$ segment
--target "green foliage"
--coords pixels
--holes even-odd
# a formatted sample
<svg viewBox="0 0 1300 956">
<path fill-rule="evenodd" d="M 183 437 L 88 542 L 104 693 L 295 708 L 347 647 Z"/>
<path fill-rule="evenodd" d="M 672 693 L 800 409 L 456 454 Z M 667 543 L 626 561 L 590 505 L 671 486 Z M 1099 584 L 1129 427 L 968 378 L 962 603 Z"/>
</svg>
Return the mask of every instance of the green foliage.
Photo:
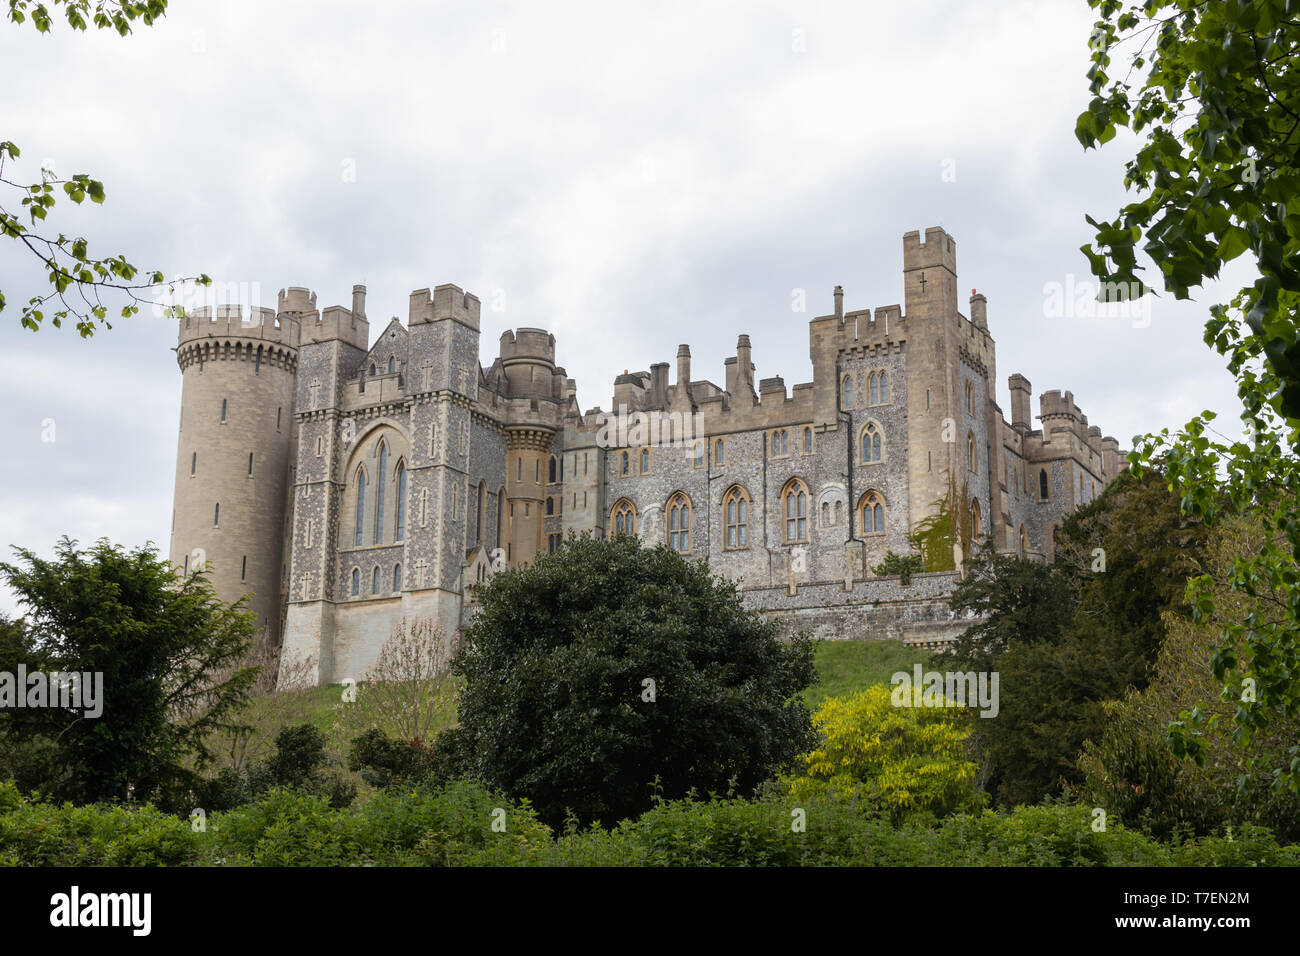
<svg viewBox="0 0 1300 956">
<path fill-rule="evenodd" d="M 1151 681 L 1145 689 L 1107 706 L 1103 736 L 1085 744 L 1079 764 L 1084 776 L 1082 799 L 1105 808 L 1111 817 L 1164 839 L 1182 833 L 1204 835 L 1252 824 L 1263 825 L 1290 842 L 1300 839 L 1300 796 L 1290 789 L 1274 787 L 1271 769 L 1300 735 L 1300 718 L 1278 720 L 1245 747 L 1234 740 L 1229 721 L 1246 689 L 1226 699 L 1218 698 L 1221 687 L 1211 672 L 1209 649 L 1218 630 L 1227 620 L 1238 620 L 1277 601 L 1277 594 L 1262 594 L 1253 599 L 1232 591 L 1226 583 L 1217 584 L 1215 620 L 1198 625 L 1185 617 L 1172 618 Z M 1238 554 L 1257 552 L 1264 539 L 1260 522 L 1231 517 L 1217 524 L 1209 540 L 1205 571 L 1222 583 Z M 1174 757 L 1167 740 L 1170 721 L 1199 706 L 1208 719 L 1199 737 L 1206 758 L 1199 764 Z"/>
<path fill-rule="evenodd" d="M 1071 618 L 1075 599 L 1067 579 L 1056 569 L 1036 561 L 998 552 L 987 546 L 968 562 L 966 576 L 958 582 L 949 600 L 950 609 L 960 614 L 977 616 L 974 621 L 933 663 L 939 669 L 989 671 L 998 657 L 1017 644 L 1059 643 L 1064 628 Z"/>
<path fill-rule="evenodd" d="M 827 699 L 812 720 L 822 739 L 803 759 L 802 774 L 788 780 L 792 800 L 806 800 L 832 792 L 858 801 L 898 822 L 919 815 L 941 816 L 959 810 L 980 807 L 983 795 L 974 784 L 977 767 L 966 758 L 964 743 L 970 732 L 944 708 L 892 706 L 890 688 L 875 685 L 852 697 Z"/>
<path fill-rule="evenodd" d="M 871 569 L 874 575 L 881 576 L 899 575 L 901 585 L 906 586 L 911 583 L 911 575 L 924 570 L 924 561 L 921 555 L 900 555 L 890 550 L 882 561 Z"/>
<path fill-rule="evenodd" d="M 1264 828 L 1247 826 L 1204 840 L 1162 844 L 1114 822 L 1095 832 L 1090 808 L 1055 804 L 1003 813 L 955 814 L 935 823 L 894 825 L 852 800 L 828 794 L 795 804 L 781 792 L 771 791 L 754 800 L 717 797 L 658 802 L 645 813 L 612 829 L 581 829 L 572 820 L 557 834 L 539 822 L 532 809 L 476 784 L 458 781 L 425 791 L 380 793 L 363 805 L 334 810 L 322 796 L 274 788 L 249 806 L 208 816 L 205 831 L 196 833 L 189 823 L 147 807 L 61 806 L 29 802 L 11 785 L 0 784 L 0 865 L 538 866 L 1300 866 L 1300 846 L 1280 846 Z"/>
<path fill-rule="evenodd" d="M 256 674 L 240 664 L 255 632 L 254 616 L 240 605 L 220 602 L 203 572 L 180 579 L 149 545 L 129 552 L 102 540 L 83 552 L 67 537 L 57 544 L 55 560 L 46 560 L 19 548 L 20 565 L 0 563 L 0 576 L 13 590 L 28 616 L 8 629 L 8 660 L 60 671 L 102 673 L 102 715 L 89 719 L 82 711 L 48 708 L 0 710 L 0 740 L 63 770 L 38 787 L 46 796 L 80 803 L 156 799 L 191 806 L 188 790 L 202 783 L 190 765 L 202 768 L 211 757 L 204 740 L 215 728 L 232 725 Z"/>
<path fill-rule="evenodd" d="M 1092 36 L 1091 103 L 1078 120 L 1076 135 L 1085 148 L 1108 142 L 1122 125 L 1143 136 L 1135 157 L 1126 165 L 1125 188 L 1139 193 L 1111 223 L 1088 220 L 1096 230 L 1095 243 L 1082 247 L 1098 277 L 1143 291 L 1134 246 L 1145 237 L 1144 251 L 1161 267 L 1163 287 L 1181 299 L 1220 273 L 1222 265 L 1249 251 L 1262 278 L 1243 293 L 1242 308 L 1263 357 L 1278 378 L 1277 412 L 1300 419 L 1300 326 L 1278 293 L 1300 291 L 1300 216 L 1294 211 L 1294 198 L 1300 191 L 1300 163 L 1293 139 L 1300 116 L 1300 77 L 1292 67 L 1300 45 L 1300 25 L 1290 0 L 1256 0 L 1250 3 L 1203 3 L 1196 0 L 1145 0 L 1127 5 L 1113 0 L 1088 0 L 1100 14 Z M 1129 62 L 1122 79 L 1107 72 L 1119 44 L 1128 42 Z"/>
<path fill-rule="evenodd" d="M 946 496 L 933 503 L 934 512 L 916 524 L 909 538 L 914 550 L 923 557 L 923 570 L 931 572 L 954 571 L 955 567 L 952 545 L 953 535 L 953 523 L 949 500 Z"/>
<path fill-rule="evenodd" d="M 695 788 L 720 792 L 732 785 L 745 793 L 785 766 L 813 742 L 808 712 L 797 696 L 814 678 L 811 647 L 805 639 L 783 644 L 774 623 L 744 609 L 734 583 L 712 575 L 702 561 L 691 564 L 667 547 L 645 548 L 632 536 L 611 539 L 575 538 L 534 565 L 495 576 L 483 591 L 481 610 L 468 630 L 453 670 L 465 679 L 459 710 L 460 727 L 441 736 L 438 747 L 452 747 L 465 761 L 463 769 L 491 786 L 532 801 L 543 820 L 557 827 L 571 810 L 580 822 L 615 822 L 649 807 L 651 781 L 658 775 L 665 797 L 676 798 Z"/>
<path fill-rule="evenodd" d="M 137 281 L 141 272 L 122 255 L 95 258 L 89 254 L 87 239 L 60 234 L 53 238 L 32 232 L 29 227 L 45 221 L 56 202 L 56 185 L 76 205 L 88 198 L 99 205 L 105 200 L 104 184 L 81 172 L 63 180 L 44 167 L 24 180 L 6 178 L 5 165 L 19 159 L 22 153 L 15 143 L 3 140 L 0 144 L 0 185 L 21 198 L 19 204 L 30 222 L 9 211 L 0 200 L 0 237 L 10 238 L 41 260 L 53 291 L 32 298 L 24 305 L 20 324 L 35 332 L 46 317 L 47 303 L 58 303 L 50 318 L 56 328 L 71 315 L 82 338 L 92 336 L 99 321 L 111 330 L 101 292 L 110 291 L 126 294 L 128 301 L 121 309 L 123 319 L 139 313 L 137 292 L 152 288 L 158 292 L 166 280 L 158 269 L 145 273 L 148 281 Z M 167 0 L 50 0 L 53 6 L 62 6 L 68 25 L 75 30 L 86 30 L 90 25 L 128 35 L 135 20 L 150 26 L 166 12 Z M 46 4 L 29 0 L 9 0 L 9 20 L 19 24 L 29 20 L 40 33 L 49 32 L 54 18 Z M 170 296 L 181 283 L 211 284 L 210 278 L 204 275 L 189 279 L 178 279 L 166 286 Z M 71 304 L 65 294 L 71 290 L 78 293 L 85 306 Z M 169 306 L 162 310 L 167 317 L 183 315 L 182 308 Z M 0 289 L 0 312 L 5 308 L 5 297 Z"/>
<path fill-rule="evenodd" d="M 1125 186 L 1141 193 L 1113 222 L 1098 222 L 1095 248 L 1083 247 L 1095 274 L 1110 282 L 1135 283 L 1137 241 L 1162 269 L 1164 287 L 1181 299 L 1219 273 L 1223 264 L 1249 252 L 1261 277 L 1225 305 L 1212 305 L 1203 340 L 1225 358 L 1243 406 L 1244 439 L 1214 440 L 1213 412 L 1203 411 L 1172 436 L 1167 429 L 1140 439 L 1130 457 L 1136 468 L 1159 460 L 1186 513 L 1212 523 L 1222 511 L 1260 515 L 1271 535 L 1258 552 L 1239 555 L 1228 578 L 1232 591 L 1250 595 L 1281 583 L 1285 599 L 1271 613 L 1224 625 L 1212 658 L 1213 676 L 1228 688 L 1247 677 L 1257 681 L 1257 699 L 1242 702 L 1230 718 L 1241 743 L 1300 713 L 1300 508 L 1296 495 L 1300 477 L 1300 219 L 1293 200 L 1300 188 L 1300 159 L 1293 140 L 1300 123 L 1300 75 L 1294 67 L 1300 24 L 1288 0 L 1209 4 L 1183 0 L 1126 5 L 1110 0 L 1089 0 L 1101 15 L 1093 36 L 1092 100 L 1076 131 L 1085 147 L 1113 138 L 1116 125 L 1128 125 L 1144 139 L 1126 171 Z M 1175 752 L 1203 762 L 1201 712 L 1195 708 L 1170 740 Z M 1272 769 L 1275 786 L 1300 790 L 1300 742 L 1279 753 Z M 1189 583 L 1188 601 L 1199 621 L 1213 617 L 1215 582 L 1202 574 Z M 1122 40 L 1142 38 L 1121 81 L 1107 75 L 1112 52 Z M 1128 79 L 1135 70 L 1141 83 L 1134 93 Z"/>
<path fill-rule="evenodd" d="M 983 615 L 932 666 L 942 670 L 998 671 L 1002 707 L 996 719 L 975 721 L 973 744 L 981 757 L 983 784 L 1002 806 L 1036 803 L 1082 781 L 1075 760 L 1086 740 L 1099 738 L 1106 724 L 1105 702 L 1120 699 L 1130 687 L 1144 688 L 1166 632 L 1166 620 L 1188 618 L 1182 595 L 1187 573 L 1204 555 L 1205 529 L 1201 523 L 1184 515 L 1158 474 L 1120 475 L 1099 498 L 1068 518 L 1056 534 L 1057 562 L 1050 567 L 985 549 L 951 597 L 954 609 Z"/>
</svg>

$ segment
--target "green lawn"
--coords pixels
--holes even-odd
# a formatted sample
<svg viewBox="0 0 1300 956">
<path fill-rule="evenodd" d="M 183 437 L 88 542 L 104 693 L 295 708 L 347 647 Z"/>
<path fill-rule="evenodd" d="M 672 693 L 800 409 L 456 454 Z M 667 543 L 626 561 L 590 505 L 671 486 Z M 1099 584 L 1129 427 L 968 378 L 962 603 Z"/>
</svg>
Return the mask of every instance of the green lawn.
<svg viewBox="0 0 1300 956">
<path fill-rule="evenodd" d="M 849 695 L 872 685 L 889 682 L 891 675 L 899 671 L 911 671 L 916 662 L 925 663 L 931 655 L 928 651 L 906 647 L 900 640 L 881 641 L 819 641 L 814 643 L 815 663 L 818 673 L 818 681 L 804 692 L 803 697 L 810 709 L 815 712 L 825 698 Z"/>
</svg>

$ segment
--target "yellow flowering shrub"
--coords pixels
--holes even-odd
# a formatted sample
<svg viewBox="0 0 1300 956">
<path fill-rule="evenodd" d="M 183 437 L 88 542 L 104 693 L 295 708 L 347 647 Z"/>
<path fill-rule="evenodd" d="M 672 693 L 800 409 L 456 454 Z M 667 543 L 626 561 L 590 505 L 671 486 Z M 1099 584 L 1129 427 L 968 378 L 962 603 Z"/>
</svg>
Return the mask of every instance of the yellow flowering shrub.
<svg viewBox="0 0 1300 956">
<path fill-rule="evenodd" d="M 976 766 L 966 758 L 966 740 L 970 732 L 955 719 L 952 712 L 940 707 L 894 707 L 889 687 L 877 684 L 853 696 L 827 699 L 812 719 L 822 741 L 814 750 L 801 756 L 802 774 L 787 780 L 791 796 L 799 801 L 830 795 L 858 800 L 886 813 L 895 823 L 919 813 L 930 813 L 937 817 L 953 811 L 979 808 L 986 797 L 975 785 Z"/>
</svg>

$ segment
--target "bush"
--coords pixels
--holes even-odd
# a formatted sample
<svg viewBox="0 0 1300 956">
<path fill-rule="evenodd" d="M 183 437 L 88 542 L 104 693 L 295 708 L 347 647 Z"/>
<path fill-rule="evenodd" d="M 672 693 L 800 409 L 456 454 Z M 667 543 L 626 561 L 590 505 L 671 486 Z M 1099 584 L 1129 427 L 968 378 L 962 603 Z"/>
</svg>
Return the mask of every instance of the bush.
<svg viewBox="0 0 1300 956">
<path fill-rule="evenodd" d="M 980 806 L 984 796 L 975 785 L 976 766 L 965 757 L 964 743 L 970 732 L 956 722 L 953 713 L 939 707 L 893 707 L 890 688 L 877 684 L 849 698 L 828 698 L 812 720 L 823 738 L 815 749 L 803 756 L 803 775 L 789 779 L 789 793 L 794 800 L 805 800 L 830 793 L 858 801 L 887 815 L 895 823 L 921 813 L 936 816 Z"/>
<path fill-rule="evenodd" d="M 693 788 L 749 792 L 813 743 L 807 708 L 796 697 L 814 678 L 811 647 L 805 639 L 782 643 L 775 624 L 743 609 L 735 584 L 712 575 L 702 561 L 691 564 L 666 547 L 643 548 L 634 537 L 572 539 L 533 566 L 495 575 L 483 592 L 481 608 L 452 667 L 464 679 L 458 729 L 440 736 L 438 750 L 458 757 L 461 770 L 513 796 L 531 800 L 541 819 L 558 828 L 571 811 L 580 824 L 634 817 L 650 807 L 652 780 L 657 776 L 665 798 L 682 797 Z"/>
</svg>

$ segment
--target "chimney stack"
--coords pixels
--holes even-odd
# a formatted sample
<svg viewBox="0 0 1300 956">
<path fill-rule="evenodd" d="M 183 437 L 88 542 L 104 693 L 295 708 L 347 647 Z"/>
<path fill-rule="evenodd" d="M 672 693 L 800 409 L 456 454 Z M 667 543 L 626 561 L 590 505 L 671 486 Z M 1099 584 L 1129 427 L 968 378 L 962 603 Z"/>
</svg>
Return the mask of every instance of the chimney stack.
<svg viewBox="0 0 1300 956">
<path fill-rule="evenodd" d="M 970 320 L 975 327 L 987 331 L 987 298 L 973 288 L 970 300 Z"/>
<path fill-rule="evenodd" d="M 352 295 L 352 313 L 353 317 L 365 317 L 365 306 L 366 286 L 359 284 L 353 286 Z"/>
<path fill-rule="evenodd" d="M 837 284 L 834 288 L 834 313 L 836 318 L 842 322 L 844 317 L 843 306 L 843 287 Z"/>
<path fill-rule="evenodd" d="M 689 388 L 691 371 L 690 366 L 691 353 L 688 344 L 680 344 L 677 355 L 677 386 L 680 388 Z"/>
</svg>

